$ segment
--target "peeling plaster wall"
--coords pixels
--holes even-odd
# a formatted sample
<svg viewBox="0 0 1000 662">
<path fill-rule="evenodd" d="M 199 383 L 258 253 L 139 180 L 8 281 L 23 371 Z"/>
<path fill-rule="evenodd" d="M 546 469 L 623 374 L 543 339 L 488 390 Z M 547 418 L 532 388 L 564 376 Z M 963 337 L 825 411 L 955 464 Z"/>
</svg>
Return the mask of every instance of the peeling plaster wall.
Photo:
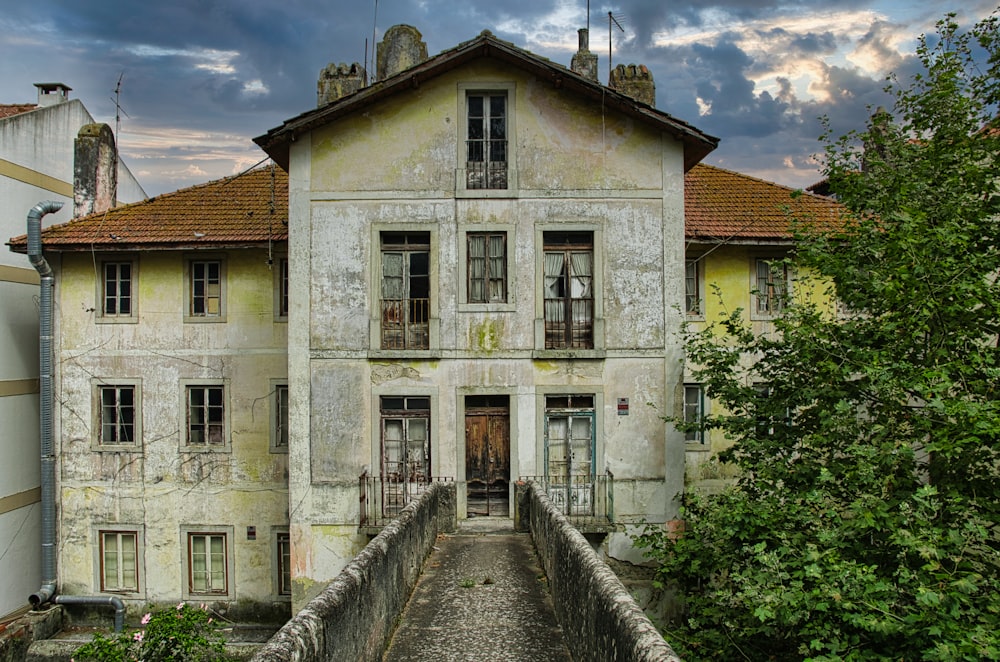
<svg viewBox="0 0 1000 662">
<path fill-rule="evenodd" d="M 140 555 L 140 592 L 120 594 L 134 613 L 149 603 L 177 603 L 187 582 L 182 569 L 187 543 L 181 527 L 229 527 L 233 565 L 229 570 L 230 591 L 216 606 L 236 618 L 281 618 L 287 616 L 288 598 L 277 597 L 274 571 L 275 533 L 288 525 L 288 454 L 270 452 L 271 382 L 287 377 L 286 323 L 275 321 L 273 307 L 274 278 L 264 250 L 243 249 L 212 254 L 225 257 L 225 322 L 184 323 L 184 259 L 196 253 L 143 252 L 135 269 L 137 321 L 108 323 L 97 316 L 98 294 L 94 267 L 114 255 L 65 254 L 56 262 L 57 337 L 62 341 L 56 349 L 58 489 L 59 513 L 58 567 L 61 593 L 94 594 L 100 590 L 98 530 L 135 526 L 140 531 L 145 553 Z M 132 451 L 111 451 L 98 449 L 99 409 L 96 386 L 103 383 L 134 383 L 141 394 L 141 443 Z M 200 453 L 186 446 L 184 380 L 224 385 L 229 444 L 223 449 Z M 251 540 L 246 527 L 256 527 L 256 540 Z M 199 596 L 191 599 L 210 601 L 216 596 Z"/>
<path fill-rule="evenodd" d="M 357 477 L 365 470 L 379 471 L 379 395 L 419 394 L 431 397 L 432 474 L 459 480 L 459 515 L 465 517 L 463 396 L 498 392 L 510 396 L 511 477 L 544 473 L 543 427 L 545 394 L 594 393 L 597 409 L 595 471 L 615 473 L 617 519 L 624 522 L 663 521 L 675 516 L 684 473 L 684 438 L 659 418 L 671 409 L 683 366 L 679 335 L 683 286 L 683 155 L 680 143 L 630 119 L 602 111 L 600 103 L 581 100 L 521 72 L 486 60 L 473 62 L 421 84 L 419 88 L 299 137 L 290 149 L 290 249 L 293 280 L 309 283 L 309 296 L 292 303 L 289 328 L 289 374 L 292 391 L 291 498 L 293 540 L 302 542 L 295 550 L 294 607 L 299 610 L 367 541 L 358 531 Z M 540 247 L 543 231 L 583 229 L 594 232 L 599 317 L 598 350 L 574 359 L 538 350 Z M 432 351 L 389 353 L 379 349 L 378 241 L 384 230 L 428 231 L 431 237 Z M 464 90 L 488 90 L 501 85 L 510 92 L 510 139 L 518 186 L 503 196 L 456 194 L 456 171 L 461 167 Z M 485 229 L 506 231 L 512 262 L 507 305 L 474 307 L 465 303 L 465 232 Z M 632 561 L 628 537 L 614 533 L 608 548 Z M 629 398 L 629 416 L 617 415 L 617 398 Z"/>
</svg>

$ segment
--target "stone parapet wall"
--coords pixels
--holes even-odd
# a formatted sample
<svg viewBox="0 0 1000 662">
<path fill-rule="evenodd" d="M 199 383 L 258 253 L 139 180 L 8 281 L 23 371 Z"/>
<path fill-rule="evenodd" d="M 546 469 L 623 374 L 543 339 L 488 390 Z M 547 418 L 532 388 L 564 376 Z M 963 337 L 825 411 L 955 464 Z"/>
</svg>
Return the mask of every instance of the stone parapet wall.
<svg viewBox="0 0 1000 662">
<path fill-rule="evenodd" d="M 541 489 L 532 482 L 518 487 L 516 522 L 519 529 L 529 528 L 548 580 L 557 618 L 574 659 L 578 662 L 681 662 L 679 658 L 663 638 L 617 577 L 597 555 L 586 539 L 553 505 Z"/>
<path fill-rule="evenodd" d="M 434 483 L 419 500 L 411 504 L 377 536 L 364 549 L 324 590 L 295 616 L 252 658 L 252 662 L 280 662 L 296 660 L 340 660 L 379 661 L 392 634 L 397 618 L 405 606 L 422 569 L 423 563 L 439 533 L 453 531 L 456 526 L 456 488 L 454 483 Z"/>
</svg>

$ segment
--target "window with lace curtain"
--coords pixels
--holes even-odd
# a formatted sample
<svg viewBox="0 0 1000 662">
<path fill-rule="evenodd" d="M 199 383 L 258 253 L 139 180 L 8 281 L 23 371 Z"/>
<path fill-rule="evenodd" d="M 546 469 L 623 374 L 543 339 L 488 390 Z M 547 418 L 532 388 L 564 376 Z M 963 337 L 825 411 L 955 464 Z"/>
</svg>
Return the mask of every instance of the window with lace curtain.
<svg viewBox="0 0 1000 662">
<path fill-rule="evenodd" d="M 467 236 L 467 245 L 468 281 L 467 285 L 468 303 L 507 303 L 507 232 L 469 232 Z"/>
<path fill-rule="evenodd" d="M 588 349 L 594 347 L 594 300 L 593 291 L 594 269 L 593 232 L 544 232 L 544 244 L 543 267 L 545 349 Z"/>
</svg>

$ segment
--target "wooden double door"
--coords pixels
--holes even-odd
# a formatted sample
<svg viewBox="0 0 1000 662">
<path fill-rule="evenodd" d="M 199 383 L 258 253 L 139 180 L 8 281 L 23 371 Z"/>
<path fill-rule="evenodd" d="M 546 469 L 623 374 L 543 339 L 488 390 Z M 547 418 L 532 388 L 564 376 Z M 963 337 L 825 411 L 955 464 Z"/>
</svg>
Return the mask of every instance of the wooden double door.
<svg viewBox="0 0 1000 662">
<path fill-rule="evenodd" d="M 508 396 L 466 396 L 465 443 L 467 498 L 467 512 L 470 517 L 479 516 L 508 517 L 510 512 L 510 421 Z"/>
</svg>

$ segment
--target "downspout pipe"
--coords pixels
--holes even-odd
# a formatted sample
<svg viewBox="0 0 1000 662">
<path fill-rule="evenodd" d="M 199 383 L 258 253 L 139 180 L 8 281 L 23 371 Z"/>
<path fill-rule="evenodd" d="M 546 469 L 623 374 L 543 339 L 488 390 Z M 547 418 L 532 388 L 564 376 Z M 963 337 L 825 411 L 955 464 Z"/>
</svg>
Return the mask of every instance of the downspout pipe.
<svg viewBox="0 0 1000 662">
<path fill-rule="evenodd" d="M 57 596 L 57 579 L 55 549 L 56 526 L 55 517 L 55 459 L 53 439 L 53 367 L 52 356 L 53 334 L 53 298 L 54 278 L 53 271 L 42 253 L 41 220 L 44 215 L 59 211 L 64 204 L 56 201 L 46 201 L 37 203 L 29 212 L 27 218 L 27 251 L 29 260 L 40 276 L 40 320 L 39 353 L 41 496 L 41 539 L 42 586 L 28 599 L 35 610 L 46 603 L 79 605 L 110 606 L 115 608 L 115 632 L 123 630 L 125 609 L 124 602 L 117 596 Z"/>
</svg>

